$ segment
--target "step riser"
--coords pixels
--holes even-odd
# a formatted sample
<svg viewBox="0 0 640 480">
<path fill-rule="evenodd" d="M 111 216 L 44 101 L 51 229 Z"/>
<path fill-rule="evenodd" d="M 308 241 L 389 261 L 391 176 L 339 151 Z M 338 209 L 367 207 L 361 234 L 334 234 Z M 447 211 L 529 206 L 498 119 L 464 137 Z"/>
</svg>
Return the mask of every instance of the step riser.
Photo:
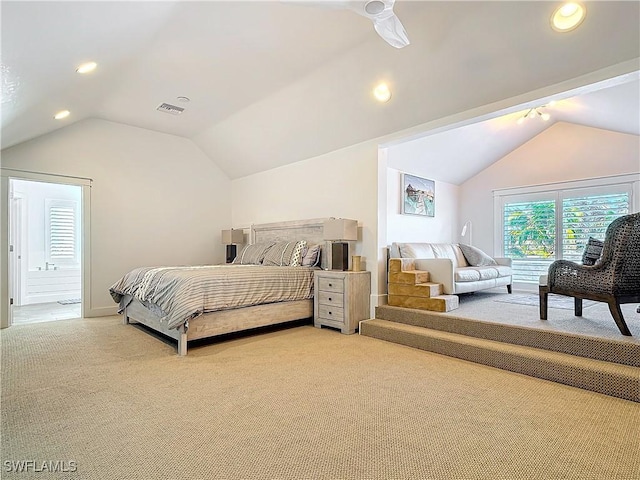
<svg viewBox="0 0 640 480">
<path fill-rule="evenodd" d="M 432 314 L 427 311 L 409 310 L 411 309 L 381 306 L 376 308 L 376 318 L 384 320 L 427 328 L 479 338 L 526 346 L 610 362 L 639 367 L 640 363 L 640 345 L 631 343 L 618 343 L 603 339 L 565 335 L 555 332 L 502 324 L 497 324 L 461 318 L 447 315 Z"/>
<path fill-rule="evenodd" d="M 442 295 L 443 291 L 442 284 L 429 283 L 413 285 L 388 283 L 388 295 L 404 295 L 424 297 L 433 297 Z"/>
<path fill-rule="evenodd" d="M 579 366 L 561 365 L 552 362 L 513 353 L 497 351 L 438 338 L 381 327 L 363 322 L 360 328 L 360 334 L 367 336 L 481 364 L 576 387 L 640 403 L 640 383 L 637 378 L 632 378 L 622 375 L 586 370 Z"/>
<path fill-rule="evenodd" d="M 430 273 L 425 271 L 403 271 L 396 273 L 389 273 L 388 280 L 389 283 L 412 285 L 426 283 L 430 282 Z"/>
<path fill-rule="evenodd" d="M 395 306 L 441 312 L 447 312 L 457 308 L 458 306 L 458 297 L 451 295 L 447 295 L 430 298 L 428 297 L 418 297 L 403 295 L 390 295 L 388 297 L 388 303 Z"/>
<path fill-rule="evenodd" d="M 415 259 L 405 258 L 399 259 L 395 258 L 389 260 L 389 266 L 388 273 L 398 273 L 404 271 L 410 271 L 415 270 Z"/>
</svg>

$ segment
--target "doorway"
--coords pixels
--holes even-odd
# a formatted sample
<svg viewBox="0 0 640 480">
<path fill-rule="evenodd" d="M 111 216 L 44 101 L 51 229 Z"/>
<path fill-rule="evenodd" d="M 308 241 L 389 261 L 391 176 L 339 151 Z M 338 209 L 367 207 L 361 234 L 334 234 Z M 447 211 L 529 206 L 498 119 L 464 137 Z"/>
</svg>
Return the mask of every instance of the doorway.
<svg viewBox="0 0 640 480">
<path fill-rule="evenodd" d="M 10 324 L 34 323 L 83 317 L 83 294 L 83 186 L 78 185 L 17 178 L 8 178 L 9 203 L 8 216 L 9 262 L 8 285 L 10 316 Z"/>
<path fill-rule="evenodd" d="M 91 256 L 91 179 L 87 178 L 26 171 L 10 168 L 0 168 L 0 329 L 13 325 L 14 293 L 21 296 L 18 302 L 23 304 L 16 308 L 47 305 L 53 313 L 54 309 L 63 310 L 62 304 L 75 305 L 73 313 L 63 314 L 68 317 L 91 317 L 95 315 L 91 307 L 91 272 L 89 260 Z M 48 225 L 49 237 L 40 240 L 44 245 L 37 254 L 31 255 L 31 260 L 22 254 L 30 255 L 24 244 L 32 235 L 26 235 L 26 212 L 29 199 L 17 188 L 15 194 L 10 186 L 16 180 L 23 180 L 50 186 L 72 186 L 76 188 L 73 199 L 50 196 L 50 200 L 67 200 L 75 204 L 75 209 L 64 202 L 47 202 L 39 221 L 46 234 Z M 65 298 L 41 295 L 37 299 L 26 287 L 28 269 L 55 275 L 71 274 L 72 265 L 79 265 L 80 290 L 61 287 Z M 54 227 L 60 228 L 58 237 L 52 238 L 52 222 Z M 52 315 L 56 321 L 62 318 L 58 312 Z M 69 234 L 73 227 L 73 242 L 69 241 Z M 36 318 L 29 312 L 29 318 Z M 68 299 L 75 303 L 68 304 Z"/>
</svg>

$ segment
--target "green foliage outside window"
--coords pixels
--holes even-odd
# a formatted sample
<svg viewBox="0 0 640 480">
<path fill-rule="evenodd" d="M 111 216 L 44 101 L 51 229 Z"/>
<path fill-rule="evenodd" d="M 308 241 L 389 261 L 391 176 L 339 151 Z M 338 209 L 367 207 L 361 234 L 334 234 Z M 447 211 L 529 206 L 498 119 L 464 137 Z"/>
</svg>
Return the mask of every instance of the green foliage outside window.
<svg viewBox="0 0 640 480">
<path fill-rule="evenodd" d="M 550 201 L 520 203 L 507 205 L 505 209 L 505 253 L 508 258 L 525 258 L 529 257 L 548 258 L 553 256 L 555 252 L 555 203 Z"/>
<path fill-rule="evenodd" d="M 560 259 L 581 262 L 584 249 L 590 236 L 604 241 L 606 229 L 614 219 L 629 212 L 630 204 L 630 197 L 628 193 L 613 193 L 601 195 L 566 196 L 558 195 L 557 200 L 548 199 L 537 201 L 519 201 L 515 199 L 504 204 L 503 229 L 504 255 L 513 259 L 513 273 L 515 282 L 537 283 L 539 276 L 545 274 L 553 260 Z M 559 225 L 560 238 L 556 238 L 556 225 Z"/>
</svg>

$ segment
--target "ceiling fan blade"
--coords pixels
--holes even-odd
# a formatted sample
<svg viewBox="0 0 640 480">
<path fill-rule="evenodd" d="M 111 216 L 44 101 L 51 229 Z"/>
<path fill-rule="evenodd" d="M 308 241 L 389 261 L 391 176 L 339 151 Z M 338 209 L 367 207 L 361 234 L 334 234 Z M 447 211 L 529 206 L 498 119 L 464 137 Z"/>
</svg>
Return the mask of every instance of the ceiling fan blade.
<svg viewBox="0 0 640 480">
<path fill-rule="evenodd" d="M 393 8 L 395 0 L 280 0 L 281 2 L 302 5 L 339 9 L 349 9 L 360 15 L 370 19 L 373 22 L 375 31 L 388 43 L 395 48 L 402 48 L 410 44 L 407 34 L 402 24 L 398 18 L 394 13 Z"/>
<path fill-rule="evenodd" d="M 408 37 L 404 28 L 398 17 L 394 14 L 384 18 L 377 17 L 372 19 L 374 24 L 374 28 L 379 35 L 392 46 L 396 48 L 402 48 L 410 44 Z"/>
</svg>

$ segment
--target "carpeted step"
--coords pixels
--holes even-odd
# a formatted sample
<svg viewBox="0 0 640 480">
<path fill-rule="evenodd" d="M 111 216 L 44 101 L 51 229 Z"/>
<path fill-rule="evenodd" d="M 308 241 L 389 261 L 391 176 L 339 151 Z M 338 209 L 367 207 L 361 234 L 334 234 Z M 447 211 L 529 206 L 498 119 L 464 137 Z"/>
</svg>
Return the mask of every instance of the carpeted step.
<svg viewBox="0 0 640 480">
<path fill-rule="evenodd" d="M 466 360 L 605 394 L 633 401 L 640 402 L 640 368 L 597 360 L 531 347 L 512 344 L 379 319 L 373 319 L 360 322 L 360 334 L 367 336 Z"/>
<path fill-rule="evenodd" d="M 542 349 L 631 366 L 640 367 L 640 344 L 555 331 L 545 330 L 533 327 L 526 327 L 466 318 L 453 315 L 392 306 L 378 306 L 376 310 L 376 318 L 389 321 L 422 327 L 479 338 Z"/>
</svg>

